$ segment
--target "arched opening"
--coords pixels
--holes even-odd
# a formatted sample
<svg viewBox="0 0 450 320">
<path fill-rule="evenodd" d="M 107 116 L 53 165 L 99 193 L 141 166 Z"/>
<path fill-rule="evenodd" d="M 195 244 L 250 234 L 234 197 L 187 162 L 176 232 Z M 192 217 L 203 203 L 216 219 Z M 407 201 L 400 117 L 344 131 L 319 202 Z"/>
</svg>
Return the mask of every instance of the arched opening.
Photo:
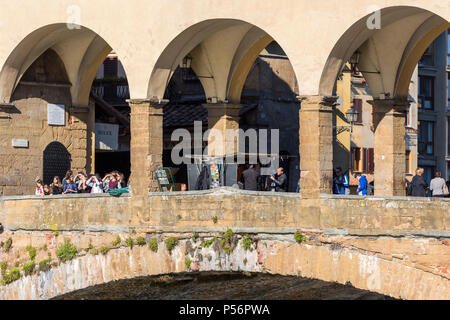
<svg viewBox="0 0 450 320">
<path fill-rule="evenodd" d="M 84 172 L 89 175 L 96 173 L 96 149 L 112 151 L 121 151 L 120 139 L 124 140 L 125 157 L 117 157 L 111 152 L 107 158 L 97 157 L 101 164 L 107 163 L 125 174 L 129 174 L 129 120 L 129 110 L 125 100 L 129 98 L 128 87 L 123 65 L 119 76 L 105 73 L 98 77 L 103 67 L 103 63 L 112 50 L 105 40 L 89 29 L 81 26 L 71 29 L 65 24 L 52 24 L 36 30 L 22 40 L 9 56 L 0 73 L 0 94 L 2 103 L 7 106 L 8 130 L 1 130 L 2 141 L 13 141 L 12 145 L 8 143 L 3 146 L 9 160 L 1 163 L 8 178 L 6 185 L 0 187 L 2 195 L 32 194 L 36 177 L 48 179 L 47 172 L 53 172 L 48 163 L 44 164 L 44 150 L 52 142 L 59 142 L 71 155 L 70 169 L 75 173 Z M 97 94 L 104 78 L 115 85 L 112 91 L 120 92 L 121 106 L 116 106 L 117 101 L 110 103 Z M 101 128 L 96 131 L 96 122 L 105 124 L 108 128 Z M 58 171 L 60 178 L 65 175 Z M 95 88 L 91 91 L 93 84 Z"/>
<path fill-rule="evenodd" d="M 125 299 L 138 300 L 174 300 L 217 300 L 252 299 L 261 300 L 323 300 L 327 299 L 340 300 L 394 300 L 390 297 L 368 291 L 355 288 L 350 285 L 345 285 L 313 279 L 291 276 L 235 272 L 202 272 L 198 273 L 191 273 L 171 274 L 136 278 L 116 281 L 99 285 L 76 291 L 56 297 L 52 300 L 121 300 Z"/>
<path fill-rule="evenodd" d="M 224 138 L 226 130 L 244 130 L 277 129 L 282 127 L 281 144 L 289 144 L 293 139 L 287 137 L 298 136 L 298 114 L 299 104 L 296 99 L 298 92 L 297 79 L 286 55 L 279 45 L 266 33 L 257 27 L 243 21 L 228 19 L 216 19 L 204 21 L 188 28 L 172 41 L 159 58 L 152 73 L 149 85 L 148 97 L 154 101 L 169 102 L 164 108 L 164 124 L 165 136 L 163 165 L 171 164 L 169 157 L 171 153 L 166 147 L 177 143 L 169 143 L 168 126 L 179 129 L 185 120 L 187 127 L 195 121 L 207 122 L 209 129 L 221 131 Z M 245 166 L 249 151 L 232 145 L 232 149 L 216 151 L 216 142 L 208 138 L 208 156 L 218 158 L 233 154 L 244 153 L 246 160 L 241 164 Z M 292 171 L 291 182 L 285 187 L 291 191 L 296 191 L 298 179 L 298 137 L 289 147 L 281 146 L 297 159 L 297 163 L 290 164 Z M 241 170 L 235 165 L 228 172 L 224 165 L 220 186 L 230 186 L 238 184 Z M 181 170 L 184 184 L 190 175 L 184 173 L 190 169 Z M 257 112 L 258 106 L 267 108 L 267 112 Z M 236 143 L 224 139 L 222 146 Z M 272 152 L 279 157 L 280 148 Z M 193 89 L 194 93 L 188 94 L 189 88 Z M 177 117 L 183 118 L 176 125 Z M 270 134 L 267 148 L 270 150 Z M 276 120 L 269 121 L 272 116 Z M 188 181 L 189 186 L 194 185 Z M 188 106 L 190 100 L 192 105 Z"/>
<path fill-rule="evenodd" d="M 59 142 L 51 142 L 45 149 L 43 153 L 43 180 L 44 184 L 50 185 L 53 181 L 54 177 L 58 177 L 61 179 L 65 176 L 66 172 L 71 168 L 71 156 L 65 146 Z"/>
<path fill-rule="evenodd" d="M 415 7 L 399 6 L 384 8 L 361 19 L 348 29 L 336 44 L 330 55 L 323 71 L 320 86 L 320 93 L 326 95 L 337 94 L 340 98 L 334 119 L 334 167 L 340 166 L 349 173 L 352 194 L 357 194 L 358 184 L 355 174 L 362 174 L 374 179 L 375 195 L 405 195 L 407 191 L 406 187 L 418 167 L 424 167 L 428 183 L 434 171 L 441 171 L 443 176 L 447 177 L 448 163 L 446 163 L 447 137 L 445 133 L 448 125 L 446 117 L 447 107 L 447 92 L 444 88 L 447 81 L 448 49 L 447 30 L 450 25 L 445 19 L 431 12 Z M 352 124 L 345 118 L 345 111 L 350 108 L 360 112 L 359 119 Z M 374 21 L 380 23 L 380 28 L 368 28 L 368 23 Z M 431 105 L 434 100 L 439 101 L 439 108 L 433 109 Z M 359 96 L 354 94 L 358 89 L 364 89 L 363 94 Z M 442 144 L 437 137 L 439 133 L 443 139 Z M 434 50 L 436 40 L 440 49 Z M 434 116 L 426 112 L 432 109 Z M 439 82 L 440 88 L 433 86 Z M 431 61 L 432 65 L 424 66 Z M 357 83 L 360 79 L 363 85 Z"/>
</svg>

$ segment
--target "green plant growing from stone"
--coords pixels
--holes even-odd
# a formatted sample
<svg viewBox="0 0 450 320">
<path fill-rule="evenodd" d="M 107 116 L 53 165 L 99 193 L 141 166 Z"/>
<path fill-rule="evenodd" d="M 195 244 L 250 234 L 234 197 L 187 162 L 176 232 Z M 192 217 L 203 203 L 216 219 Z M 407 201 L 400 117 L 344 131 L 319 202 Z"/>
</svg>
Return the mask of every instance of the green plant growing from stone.
<svg viewBox="0 0 450 320">
<path fill-rule="evenodd" d="M 151 250 L 156 253 L 158 250 L 158 242 L 156 238 L 151 238 L 149 241 L 148 245 L 150 250 Z"/>
<path fill-rule="evenodd" d="M 169 237 L 165 242 L 167 250 L 168 250 L 170 254 L 172 250 L 176 247 L 178 243 L 178 239 L 177 239 L 173 237 Z"/>
<path fill-rule="evenodd" d="M 112 243 L 113 246 L 116 246 L 120 244 L 121 243 L 121 239 L 120 236 L 117 236 L 116 238 Z"/>
<path fill-rule="evenodd" d="M 131 234 L 136 234 L 136 232 L 135 228 L 131 228 L 130 231 Z"/>
<path fill-rule="evenodd" d="M 93 243 L 89 243 L 87 250 L 88 251 L 92 250 L 94 247 L 92 244 Z"/>
<path fill-rule="evenodd" d="M 2 276 L 4 276 L 6 273 L 6 271 L 8 267 L 8 262 L 6 261 L 2 261 L 0 264 L 0 271 Z"/>
<path fill-rule="evenodd" d="M 36 264 L 35 263 L 34 261 L 30 261 L 32 262 L 28 262 L 23 265 L 22 269 L 25 275 L 28 276 L 34 273 Z"/>
<path fill-rule="evenodd" d="M 95 248 L 94 248 L 90 250 L 90 253 L 93 255 L 98 255 L 99 254 L 99 250 Z"/>
<path fill-rule="evenodd" d="M 221 245 L 225 252 L 229 255 L 231 254 L 235 247 L 234 236 L 234 234 L 232 230 L 230 229 L 226 229 L 228 230 L 224 233 L 224 237 L 221 240 Z"/>
<path fill-rule="evenodd" d="M 53 232 L 55 237 L 58 237 L 59 236 L 59 232 L 60 231 L 56 230 Z"/>
<path fill-rule="evenodd" d="M 10 238 L 8 238 L 5 242 L 3 246 L 3 249 L 6 251 L 4 252 L 9 252 L 12 247 L 12 239 Z"/>
<path fill-rule="evenodd" d="M 182 217 L 179 213 L 177 216 L 178 221 L 179 220 L 183 219 L 182 218 Z"/>
<path fill-rule="evenodd" d="M 9 273 L 5 274 L 2 279 L 1 282 L 2 285 L 6 285 L 11 283 L 15 281 L 20 279 L 21 276 L 20 269 L 16 268 L 14 268 L 10 270 Z"/>
<path fill-rule="evenodd" d="M 213 216 L 212 219 L 213 223 L 216 224 L 217 224 L 218 220 L 218 217 L 217 216 Z"/>
<path fill-rule="evenodd" d="M 196 243 L 199 237 L 199 233 L 198 232 L 194 232 L 192 237 L 192 241 L 195 243 Z"/>
<path fill-rule="evenodd" d="M 47 251 L 47 244 L 44 243 L 41 247 L 41 248 L 43 251 Z"/>
<path fill-rule="evenodd" d="M 217 237 L 213 237 L 212 239 L 208 240 L 202 242 L 201 245 L 204 248 L 209 248 L 217 239 Z"/>
<path fill-rule="evenodd" d="M 34 261 L 34 260 L 36 256 L 36 249 L 33 247 L 29 245 L 26 248 L 26 249 L 28 252 L 30 259 L 30 260 Z"/>
<path fill-rule="evenodd" d="M 106 247 L 107 246 L 102 246 L 100 249 L 100 253 L 103 255 L 105 255 L 109 252 L 110 248 Z"/>
<path fill-rule="evenodd" d="M 138 238 L 137 236 L 136 243 L 138 246 L 142 246 L 146 245 L 146 241 L 145 241 L 144 237 L 140 236 Z"/>
<path fill-rule="evenodd" d="M 306 240 L 306 238 L 301 232 L 297 231 L 296 231 L 294 235 L 294 238 L 297 243 L 301 243 Z"/>
<path fill-rule="evenodd" d="M 245 235 L 242 239 L 242 244 L 241 244 L 244 249 L 248 251 L 253 251 L 253 249 L 252 247 L 254 243 L 253 239 L 248 235 Z"/>
<path fill-rule="evenodd" d="M 51 260 L 52 259 L 46 259 L 39 262 L 38 267 L 39 272 L 45 272 L 49 270 L 50 270 L 51 266 L 50 264 Z"/>
<path fill-rule="evenodd" d="M 69 261 L 76 257 L 77 253 L 77 248 L 71 243 L 69 239 L 66 239 L 63 244 L 59 246 L 56 252 L 56 254 L 59 260 L 63 262 Z"/>
<path fill-rule="evenodd" d="M 134 243 L 134 242 L 132 238 L 130 237 L 128 237 L 125 241 L 127 246 L 131 248 L 132 250 Z"/>
<path fill-rule="evenodd" d="M 192 260 L 188 258 L 186 258 L 185 261 L 186 268 L 189 270 L 192 262 Z"/>
<path fill-rule="evenodd" d="M 246 265 L 248 261 L 247 258 L 244 258 L 243 262 L 244 266 Z"/>
<path fill-rule="evenodd" d="M 20 261 L 17 260 L 17 262 L 16 260 L 14 265 L 17 269 L 20 265 Z"/>
</svg>

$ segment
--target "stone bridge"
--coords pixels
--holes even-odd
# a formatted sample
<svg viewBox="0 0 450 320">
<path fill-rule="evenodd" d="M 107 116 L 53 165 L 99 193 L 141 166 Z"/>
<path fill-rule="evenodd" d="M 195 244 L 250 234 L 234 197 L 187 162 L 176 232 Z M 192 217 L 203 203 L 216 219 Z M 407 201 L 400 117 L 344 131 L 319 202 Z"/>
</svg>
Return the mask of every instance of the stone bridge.
<svg viewBox="0 0 450 320">
<path fill-rule="evenodd" d="M 21 270 L 20 278 L 0 286 L 0 299 L 47 299 L 116 280 L 173 273 L 223 271 L 238 271 L 297 276 L 344 284 L 401 299 L 450 299 L 450 201 L 421 198 L 337 196 L 321 195 L 319 199 L 302 199 L 296 194 L 283 194 L 248 192 L 227 188 L 217 190 L 180 193 L 150 193 L 147 197 L 127 196 L 117 198 L 104 195 L 94 196 L 55 196 L 51 198 L 29 197 L 4 197 L 0 199 L 0 220 L 2 224 L 0 260 L 9 264 L 2 272 L 7 278 L 14 274 L 13 269 Z M 68 258 L 69 246 L 76 248 L 77 252 Z M 66 243 L 66 256 L 61 254 L 61 248 Z M 37 266 L 29 267 L 32 257 Z"/>
</svg>

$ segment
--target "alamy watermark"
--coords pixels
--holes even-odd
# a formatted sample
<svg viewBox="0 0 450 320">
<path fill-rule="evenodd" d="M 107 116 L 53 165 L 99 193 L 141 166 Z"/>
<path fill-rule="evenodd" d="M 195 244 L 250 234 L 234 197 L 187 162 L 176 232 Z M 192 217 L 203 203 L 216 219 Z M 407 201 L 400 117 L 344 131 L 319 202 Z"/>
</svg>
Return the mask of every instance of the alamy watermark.
<svg viewBox="0 0 450 320">
<path fill-rule="evenodd" d="M 174 130 L 171 137 L 171 142 L 178 142 L 172 150 L 171 159 L 175 165 L 196 163 L 201 159 L 216 158 L 222 158 L 228 164 L 261 164 L 261 175 L 271 175 L 279 166 L 279 129 L 250 129 L 246 130 L 238 129 L 228 129 L 224 132 L 216 129 L 209 129 L 203 132 L 202 121 L 194 121 L 194 134 L 193 138 L 190 131 L 182 128 Z M 203 149 L 203 142 L 208 142 L 208 146 Z"/>
<path fill-rule="evenodd" d="M 370 14 L 366 22 L 367 28 L 370 30 L 381 29 L 381 8 L 376 5 L 372 5 L 367 8 L 367 13 L 369 13 Z"/>
<path fill-rule="evenodd" d="M 68 15 L 66 23 L 66 25 L 69 30 L 80 29 L 81 29 L 81 9 L 79 6 L 75 5 L 72 5 L 68 6 L 67 11 L 66 11 Z"/>
</svg>

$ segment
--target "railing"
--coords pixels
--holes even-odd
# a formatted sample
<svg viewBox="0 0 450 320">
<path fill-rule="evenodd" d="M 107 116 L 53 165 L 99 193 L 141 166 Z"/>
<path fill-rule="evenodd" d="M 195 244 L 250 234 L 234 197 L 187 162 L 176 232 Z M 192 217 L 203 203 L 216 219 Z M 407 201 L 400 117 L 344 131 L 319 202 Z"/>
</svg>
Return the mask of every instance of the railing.
<svg viewBox="0 0 450 320">
<path fill-rule="evenodd" d="M 110 80 L 102 79 L 95 80 L 91 89 L 92 92 L 104 100 L 112 105 L 116 105 L 127 104 L 126 100 L 130 98 L 129 88 L 128 84 L 125 80 L 119 79 L 115 80 L 115 79 Z"/>
</svg>

